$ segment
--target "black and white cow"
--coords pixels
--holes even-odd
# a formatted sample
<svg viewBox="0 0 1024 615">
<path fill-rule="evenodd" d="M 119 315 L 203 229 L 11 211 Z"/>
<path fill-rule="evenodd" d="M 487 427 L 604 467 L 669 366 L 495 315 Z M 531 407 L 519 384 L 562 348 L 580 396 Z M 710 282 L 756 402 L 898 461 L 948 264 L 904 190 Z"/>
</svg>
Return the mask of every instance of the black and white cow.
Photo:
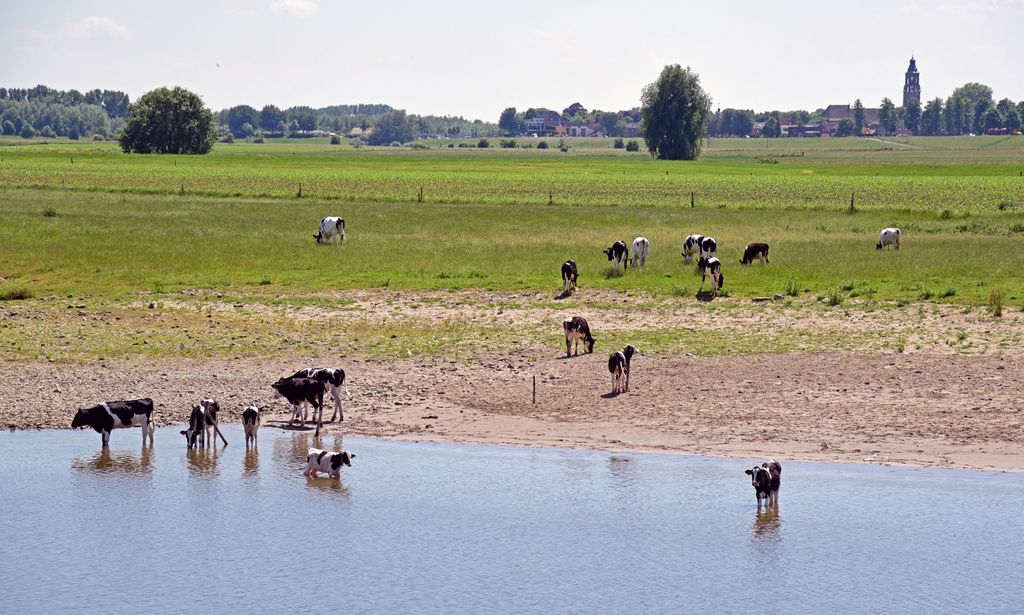
<svg viewBox="0 0 1024 615">
<path fill-rule="evenodd" d="M 187 448 L 191 449 L 196 447 L 198 442 L 199 448 L 205 448 L 207 434 L 206 413 L 204 409 L 201 405 L 194 405 L 190 414 L 189 427 L 185 430 L 181 430 L 180 433 L 185 436 Z"/>
<path fill-rule="evenodd" d="M 576 263 L 570 259 L 561 265 L 561 275 L 563 282 L 563 292 L 567 293 L 571 291 L 575 291 L 577 288 L 578 273 Z"/>
<path fill-rule="evenodd" d="M 611 354 L 608 364 L 608 368 L 612 378 L 612 393 L 615 394 L 628 391 L 630 366 L 632 357 L 638 352 L 633 345 L 628 345 L 622 350 Z"/>
<path fill-rule="evenodd" d="M 781 482 L 781 464 L 773 459 L 768 462 L 746 470 L 745 473 L 751 477 L 751 483 L 754 489 L 759 510 L 763 500 L 766 507 L 778 505 L 778 499 Z"/>
<path fill-rule="evenodd" d="M 620 240 L 614 243 L 611 247 L 603 250 L 609 261 L 613 261 L 613 270 L 618 274 L 620 263 L 625 271 L 628 267 L 629 255 L 627 245 L 624 241 Z"/>
<path fill-rule="evenodd" d="M 351 467 L 351 461 L 356 455 L 347 451 L 336 453 L 314 448 L 309 448 L 307 456 L 307 466 L 303 476 L 312 477 L 316 477 L 318 472 L 326 472 L 329 478 L 336 478 L 340 476 L 340 471 L 342 464 Z"/>
<path fill-rule="evenodd" d="M 330 244 L 334 243 L 334 239 L 338 238 L 338 245 L 343 245 L 345 237 L 345 222 L 343 218 L 339 217 L 326 217 L 321 220 L 318 234 L 314 236 L 317 242 L 321 244 Z"/>
<path fill-rule="evenodd" d="M 246 447 L 257 445 L 257 436 L 258 430 L 261 424 L 261 417 L 259 409 L 256 405 L 251 405 L 244 408 L 242 414 L 242 424 L 245 436 Z"/>
<path fill-rule="evenodd" d="M 102 447 L 108 447 L 110 434 L 113 429 L 121 428 L 142 427 L 143 446 L 145 446 L 147 434 L 152 447 L 155 428 L 153 400 L 147 398 L 134 400 L 110 401 L 85 409 L 78 409 L 71 425 L 72 428 L 90 427 L 101 434 Z"/>
<path fill-rule="evenodd" d="M 744 265 L 751 264 L 755 259 L 759 259 L 763 265 L 769 262 L 768 258 L 769 246 L 765 243 L 749 243 L 746 247 L 740 263 Z"/>
<path fill-rule="evenodd" d="M 632 265 L 636 268 L 644 268 L 647 255 L 649 251 L 649 241 L 643 236 L 634 238 L 632 245 Z"/>
<path fill-rule="evenodd" d="M 331 417 L 330 422 L 340 419 L 342 422 L 344 419 L 341 398 L 341 388 L 344 383 L 346 375 L 343 369 L 336 367 L 329 368 L 303 368 L 288 378 L 290 379 L 299 378 L 314 378 L 324 383 L 325 391 L 330 392 L 334 402 L 334 412 Z"/>
<path fill-rule="evenodd" d="M 880 234 L 878 243 L 876 245 L 877 250 L 892 248 L 898 251 L 900 248 L 901 232 L 899 228 L 890 227 L 882 230 Z"/>
<path fill-rule="evenodd" d="M 709 276 L 711 279 L 712 293 L 712 297 L 716 297 L 718 291 L 724 284 L 724 276 L 721 272 L 721 262 L 716 257 L 706 258 L 702 257 L 698 262 L 698 268 L 702 276 L 702 279 L 698 294 L 702 292 L 705 281 Z"/>
<path fill-rule="evenodd" d="M 319 431 L 322 424 L 322 409 L 325 386 L 322 381 L 314 378 L 283 378 L 271 386 L 275 389 L 275 397 L 284 397 L 293 407 L 293 417 L 288 423 L 292 424 L 296 419 L 301 417 L 300 425 L 304 426 L 306 419 L 306 403 L 312 404 L 314 408 L 314 415 L 317 421 L 316 435 L 319 435 Z"/>
<path fill-rule="evenodd" d="M 587 319 L 577 316 L 563 321 L 563 327 L 565 335 L 566 351 L 567 356 L 570 356 L 570 348 L 573 342 L 575 342 L 575 354 L 578 355 L 578 349 L 579 341 L 583 339 L 586 353 L 592 353 L 594 348 L 595 338 L 592 336 Z"/>
<path fill-rule="evenodd" d="M 682 254 L 686 263 L 689 263 L 693 261 L 695 256 L 700 254 L 701 244 L 705 236 L 698 234 L 690 234 L 684 241 Z"/>
<path fill-rule="evenodd" d="M 715 239 L 706 235 L 701 241 L 700 252 L 700 258 L 709 258 L 717 256 L 717 243 Z"/>
<path fill-rule="evenodd" d="M 204 399 L 199 402 L 199 406 L 203 409 L 205 416 L 205 430 L 204 428 L 205 439 L 211 446 L 215 445 L 218 434 L 226 447 L 228 443 L 219 428 L 218 412 L 220 411 L 219 403 L 212 399 Z M 210 430 L 213 430 L 213 438 L 210 437 Z"/>
</svg>

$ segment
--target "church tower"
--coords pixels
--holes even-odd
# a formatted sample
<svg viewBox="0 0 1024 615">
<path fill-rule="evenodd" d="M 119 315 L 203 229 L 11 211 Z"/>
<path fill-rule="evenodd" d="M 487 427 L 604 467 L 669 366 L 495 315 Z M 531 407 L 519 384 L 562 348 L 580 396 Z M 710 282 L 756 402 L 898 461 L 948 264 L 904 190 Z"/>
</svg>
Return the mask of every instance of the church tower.
<svg viewBox="0 0 1024 615">
<path fill-rule="evenodd" d="M 921 93 L 918 70 L 916 66 L 916 60 L 912 57 L 905 75 L 905 84 L 903 94 L 903 107 L 906 108 L 911 101 L 916 102 L 920 107 Z"/>
</svg>

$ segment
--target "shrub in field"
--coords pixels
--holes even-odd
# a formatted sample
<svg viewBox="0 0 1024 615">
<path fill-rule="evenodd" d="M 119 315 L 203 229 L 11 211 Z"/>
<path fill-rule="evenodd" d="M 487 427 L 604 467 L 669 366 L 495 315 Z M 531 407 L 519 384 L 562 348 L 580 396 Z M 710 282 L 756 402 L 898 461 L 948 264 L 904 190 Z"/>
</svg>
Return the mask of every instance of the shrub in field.
<svg viewBox="0 0 1024 615">
<path fill-rule="evenodd" d="M 844 280 L 840 283 L 839 288 L 840 290 L 846 292 L 852 291 L 855 288 L 856 284 L 853 280 Z"/>
<path fill-rule="evenodd" d="M 217 142 L 223 143 L 227 143 L 229 144 L 234 143 L 234 137 L 231 132 L 226 132 Z"/>
<path fill-rule="evenodd" d="M 638 141 L 634 140 L 630 140 L 626 145 L 625 149 L 629 152 L 640 152 L 640 147 Z"/>
<path fill-rule="evenodd" d="M 941 220 L 942 219 L 950 219 L 952 216 L 952 212 L 947 209 L 943 209 L 940 215 Z"/>
<path fill-rule="evenodd" d="M 36 135 L 36 131 L 30 123 L 26 122 L 25 121 L 19 134 L 23 138 L 28 139 L 32 138 Z"/>
<path fill-rule="evenodd" d="M 403 144 L 399 141 L 392 141 L 389 146 L 392 147 L 401 147 L 402 145 Z"/>
<path fill-rule="evenodd" d="M 415 142 L 410 145 L 411 150 L 412 149 L 419 150 L 426 150 L 430 149 L 429 145 L 425 144 L 426 143 Z"/>
<path fill-rule="evenodd" d="M 16 134 L 16 129 L 14 124 L 11 120 L 7 120 L 3 122 L 2 129 L 3 134 L 8 136 L 12 136 Z"/>
<path fill-rule="evenodd" d="M 613 148 L 616 149 L 623 149 L 625 146 L 624 142 L 622 138 L 616 138 L 613 144 Z"/>
<path fill-rule="evenodd" d="M 918 296 L 919 299 L 925 301 L 929 300 L 933 298 L 934 294 L 930 289 L 925 288 L 921 290 Z"/>
<path fill-rule="evenodd" d="M 825 296 L 824 301 L 825 304 L 831 307 L 840 306 L 844 301 L 844 297 L 841 291 L 837 288 L 832 290 Z"/>
<path fill-rule="evenodd" d="M 897 352 L 902 353 L 905 351 L 906 341 L 904 337 L 899 337 L 896 341 L 896 348 Z"/>
<path fill-rule="evenodd" d="M 549 147 L 548 143 L 545 141 L 540 141 L 537 145 L 537 149 L 548 149 Z"/>
<path fill-rule="evenodd" d="M 1002 211 L 1007 209 L 1011 209 L 1015 207 L 1015 203 L 1008 201 L 1002 201 L 997 205 L 998 210 Z"/>
<path fill-rule="evenodd" d="M 94 141 L 104 141 L 105 139 L 103 135 L 99 134 L 93 134 L 91 138 Z"/>
<path fill-rule="evenodd" d="M 500 140 L 500 147 L 506 149 L 512 149 L 516 147 L 516 141 L 513 139 L 509 139 L 505 140 Z"/>
<path fill-rule="evenodd" d="M 330 144 L 333 145 L 340 145 L 341 143 L 341 138 L 337 135 L 332 135 L 330 138 Z"/>
<path fill-rule="evenodd" d="M 800 289 L 799 284 L 792 278 L 787 281 L 785 288 L 785 294 L 789 296 L 798 296 L 800 293 Z"/>
<path fill-rule="evenodd" d="M 477 148 L 490 148 L 490 144 L 488 140 L 486 139 L 480 139 L 477 144 Z"/>
<path fill-rule="evenodd" d="M 955 296 L 957 292 L 955 288 L 951 287 L 947 287 L 943 292 L 939 294 L 939 298 L 946 298 Z"/>
<path fill-rule="evenodd" d="M 990 291 L 988 298 L 988 306 L 993 316 L 1001 318 L 1005 301 L 1005 295 L 1002 290 L 994 289 Z"/>
<path fill-rule="evenodd" d="M 58 217 L 58 212 L 51 206 L 47 206 L 43 211 L 43 217 Z"/>
<path fill-rule="evenodd" d="M 13 288 L 9 289 L 0 289 L 0 301 L 22 300 L 31 298 L 32 294 L 30 290 L 26 288 Z"/>
<path fill-rule="evenodd" d="M 253 137 L 252 142 L 257 144 L 261 144 L 265 143 L 265 138 L 263 133 L 259 132 Z M 332 142 L 333 144 L 333 137 Z M 339 142 L 340 144 L 340 139 Z"/>
</svg>

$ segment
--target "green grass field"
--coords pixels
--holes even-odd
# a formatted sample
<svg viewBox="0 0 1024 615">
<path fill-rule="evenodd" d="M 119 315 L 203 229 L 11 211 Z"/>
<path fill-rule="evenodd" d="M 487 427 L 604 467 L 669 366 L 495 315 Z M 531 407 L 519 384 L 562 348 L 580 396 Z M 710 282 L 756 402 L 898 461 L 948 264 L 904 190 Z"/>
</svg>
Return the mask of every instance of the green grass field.
<svg viewBox="0 0 1024 615">
<path fill-rule="evenodd" d="M 877 140 L 716 140 L 698 163 L 665 163 L 588 143 L 569 153 L 531 149 L 474 151 L 340 148 L 319 143 L 218 146 L 215 154 L 203 157 L 122 155 L 110 143 L 0 145 L 0 306 L 28 308 L 38 321 L 61 321 L 50 341 L 38 342 L 41 330 L 15 319 L 3 325 L 11 358 L 47 357 L 51 347 L 70 343 L 75 356 L 131 354 L 148 341 L 150 354 L 194 355 L 233 353 L 239 327 L 262 339 L 252 351 L 283 352 L 305 338 L 303 322 L 260 315 L 239 316 L 205 337 L 196 336 L 210 301 L 266 305 L 287 310 L 306 306 L 339 307 L 347 290 L 443 291 L 447 290 L 522 291 L 554 296 L 560 286 L 559 264 L 571 257 L 580 265 L 580 287 L 693 304 L 700 279 L 679 255 L 684 236 L 697 231 L 717 238 L 729 297 L 713 306 L 718 309 L 777 293 L 796 293 L 796 307 L 830 295 L 872 311 L 892 305 L 943 303 L 986 306 L 993 291 L 1001 292 L 1008 309 L 1024 303 L 1024 138 L 903 139 L 899 145 Z M 361 338 L 357 351 L 414 347 L 428 353 L 449 343 L 510 342 L 497 324 L 409 321 L 382 326 L 377 321 L 348 326 L 341 339 Z M 647 270 L 613 277 L 602 247 L 644 234 L 652 244 Z M 192 303 L 180 316 L 194 321 L 190 329 L 164 328 L 160 337 L 139 338 L 147 323 L 140 301 Z M 47 298 L 69 296 L 119 316 L 105 327 L 82 327 L 67 319 L 64 305 Z M 346 217 L 349 238 L 342 248 L 314 244 L 317 221 L 327 214 Z M 743 245 L 753 240 L 771 243 L 771 265 L 739 265 Z M 631 333 L 658 349 L 698 334 L 680 329 L 641 332 Z M 876 252 L 879 229 L 896 225 L 905 233 L 901 252 Z M 722 333 L 713 341 L 721 351 L 755 351 L 768 343 L 745 348 Z M 828 334 L 807 342 L 806 348 L 831 347 Z M 546 339 L 546 329 L 529 330 L 523 339 Z M 856 194 L 856 212 L 848 213 L 850 190 Z M 689 190 L 698 192 L 696 207 L 690 208 Z M 183 290 L 202 291 L 192 299 Z"/>
</svg>

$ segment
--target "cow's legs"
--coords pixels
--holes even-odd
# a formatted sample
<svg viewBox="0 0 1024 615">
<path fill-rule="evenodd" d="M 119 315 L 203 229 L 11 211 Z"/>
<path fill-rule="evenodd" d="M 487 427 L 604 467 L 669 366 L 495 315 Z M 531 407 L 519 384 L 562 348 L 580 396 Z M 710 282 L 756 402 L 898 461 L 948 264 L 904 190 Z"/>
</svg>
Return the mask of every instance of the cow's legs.
<svg viewBox="0 0 1024 615">
<path fill-rule="evenodd" d="M 107 448 L 109 444 L 110 431 L 105 430 L 101 432 L 101 437 L 102 447 Z"/>
<path fill-rule="evenodd" d="M 701 293 L 706 279 L 706 275 L 702 275 L 702 279 L 698 292 L 698 294 Z"/>
<path fill-rule="evenodd" d="M 331 388 L 331 392 L 334 402 L 334 413 L 331 418 L 330 422 L 335 422 L 335 417 L 339 415 L 341 420 L 344 421 L 340 387 L 336 387 L 332 385 Z"/>
</svg>

